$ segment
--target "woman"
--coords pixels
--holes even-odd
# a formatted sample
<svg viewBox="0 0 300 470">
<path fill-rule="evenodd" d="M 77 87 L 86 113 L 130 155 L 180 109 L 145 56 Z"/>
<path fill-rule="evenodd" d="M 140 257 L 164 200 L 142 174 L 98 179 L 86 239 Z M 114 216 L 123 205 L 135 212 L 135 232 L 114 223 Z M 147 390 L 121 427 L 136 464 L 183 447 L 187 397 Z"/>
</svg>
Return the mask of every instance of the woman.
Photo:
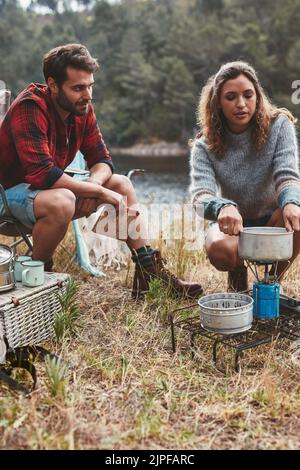
<svg viewBox="0 0 300 470">
<path fill-rule="evenodd" d="M 194 141 L 191 156 L 191 191 L 194 205 L 204 205 L 204 217 L 217 223 L 211 224 L 206 237 L 205 248 L 210 261 L 219 271 L 229 271 L 229 288 L 236 291 L 247 290 L 247 270 L 238 254 L 238 235 L 244 226 L 283 226 L 289 231 L 294 231 L 294 248 L 292 261 L 296 258 L 300 250 L 300 184 L 297 142 L 294 124 L 296 120 L 288 110 L 274 107 L 267 98 L 253 68 L 245 62 L 238 61 L 224 64 L 217 73 L 208 80 L 201 93 L 198 111 L 201 132 Z M 287 266 L 287 262 L 280 262 L 278 268 L 278 276 Z"/>
</svg>

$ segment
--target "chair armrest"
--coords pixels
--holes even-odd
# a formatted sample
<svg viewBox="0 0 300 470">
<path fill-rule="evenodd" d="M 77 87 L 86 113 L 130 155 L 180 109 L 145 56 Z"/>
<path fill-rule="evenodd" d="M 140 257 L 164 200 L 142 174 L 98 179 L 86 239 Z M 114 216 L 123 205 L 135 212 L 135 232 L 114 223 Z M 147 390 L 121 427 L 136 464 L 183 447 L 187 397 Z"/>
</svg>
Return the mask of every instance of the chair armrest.
<svg viewBox="0 0 300 470">
<path fill-rule="evenodd" d="M 130 180 L 132 176 L 137 175 L 143 175 L 145 173 L 145 169 L 132 169 L 130 170 L 124 175 L 127 176 L 129 180 Z"/>
</svg>

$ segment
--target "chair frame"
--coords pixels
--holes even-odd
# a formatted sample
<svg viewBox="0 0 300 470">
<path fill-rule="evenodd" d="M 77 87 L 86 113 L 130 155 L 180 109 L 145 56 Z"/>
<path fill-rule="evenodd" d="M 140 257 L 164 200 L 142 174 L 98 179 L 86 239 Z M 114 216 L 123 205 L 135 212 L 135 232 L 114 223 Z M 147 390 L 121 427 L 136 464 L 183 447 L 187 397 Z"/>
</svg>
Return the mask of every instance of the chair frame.
<svg viewBox="0 0 300 470">
<path fill-rule="evenodd" d="M 0 195 L 2 199 L 4 210 L 4 214 L 0 216 L 0 234 L 5 236 L 16 237 L 22 237 L 19 239 L 14 241 L 10 246 L 13 250 L 17 246 L 24 241 L 31 252 L 33 247 L 30 237 L 31 233 L 30 229 L 19 222 L 11 213 L 3 186 L 0 183 Z"/>
<path fill-rule="evenodd" d="M 22 237 L 14 242 L 9 246 L 14 250 L 17 245 L 24 241 L 31 252 L 32 250 L 32 243 L 30 239 L 31 230 L 19 222 L 12 214 L 9 207 L 5 191 L 2 185 L 0 183 L 0 195 L 2 200 L 4 211 L 3 215 L 0 215 L 0 234 L 5 236 L 14 237 Z M 1 112 L 0 120 L 0 124 L 8 109 L 10 104 L 11 93 L 8 89 L 0 90 L 0 98 L 4 97 L 3 108 L 3 116 Z"/>
</svg>

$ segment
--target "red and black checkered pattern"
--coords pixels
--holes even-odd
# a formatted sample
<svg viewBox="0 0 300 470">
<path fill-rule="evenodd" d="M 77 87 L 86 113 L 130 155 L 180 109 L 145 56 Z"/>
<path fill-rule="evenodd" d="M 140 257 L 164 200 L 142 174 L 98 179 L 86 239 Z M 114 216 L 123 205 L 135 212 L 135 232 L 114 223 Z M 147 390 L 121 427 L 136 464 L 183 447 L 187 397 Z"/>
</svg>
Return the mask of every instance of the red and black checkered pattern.
<svg viewBox="0 0 300 470">
<path fill-rule="evenodd" d="M 73 160 L 78 150 L 82 152 L 89 168 L 98 163 L 107 163 L 113 168 L 111 158 L 104 142 L 98 126 L 92 105 L 91 104 L 88 113 L 82 116 L 70 115 L 66 122 L 62 121 L 53 104 L 48 86 L 39 84 L 32 84 L 22 91 L 18 96 L 9 109 L 2 123 L 0 130 L 0 182 L 6 189 L 23 182 L 27 182 L 37 189 L 48 189 L 59 179 L 65 169 Z"/>
</svg>

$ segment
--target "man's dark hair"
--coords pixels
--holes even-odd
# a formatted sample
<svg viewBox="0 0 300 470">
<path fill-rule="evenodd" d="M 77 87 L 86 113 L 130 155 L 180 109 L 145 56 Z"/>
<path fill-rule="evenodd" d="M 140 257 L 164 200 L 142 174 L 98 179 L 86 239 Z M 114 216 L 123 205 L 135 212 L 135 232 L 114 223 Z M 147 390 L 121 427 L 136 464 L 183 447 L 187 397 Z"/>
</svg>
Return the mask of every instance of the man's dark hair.
<svg viewBox="0 0 300 470">
<path fill-rule="evenodd" d="M 92 57 L 86 47 L 80 44 L 66 44 L 68 45 L 59 46 L 49 51 L 43 58 L 43 73 L 47 84 L 49 76 L 54 79 L 58 86 L 61 86 L 67 79 L 67 67 L 71 67 L 77 69 L 86 71 L 90 73 L 96 72 L 99 68 L 97 60 Z"/>
</svg>

